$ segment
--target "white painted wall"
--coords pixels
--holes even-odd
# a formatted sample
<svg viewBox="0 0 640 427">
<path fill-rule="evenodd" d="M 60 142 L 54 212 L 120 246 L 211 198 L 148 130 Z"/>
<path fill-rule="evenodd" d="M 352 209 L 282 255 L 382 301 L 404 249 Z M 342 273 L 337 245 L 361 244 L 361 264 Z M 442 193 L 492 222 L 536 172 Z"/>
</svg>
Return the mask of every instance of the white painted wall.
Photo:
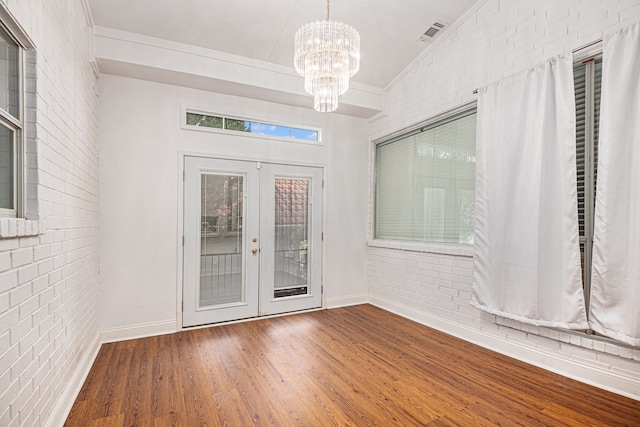
<svg viewBox="0 0 640 427">
<path fill-rule="evenodd" d="M 368 194 L 368 145 L 365 120 L 333 114 L 323 115 L 312 110 L 111 75 L 102 75 L 99 83 L 100 171 L 100 254 L 101 282 L 100 287 L 101 327 L 108 340 L 142 333 L 175 330 L 181 278 L 179 235 L 181 221 L 179 152 L 202 153 L 212 156 L 326 165 L 325 272 L 324 282 L 328 306 L 364 300 L 367 291 L 366 274 L 366 222 Z M 181 105 L 231 115 L 279 123 L 323 128 L 324 145 L 317 145 L 181 129 Z"/>
<path fill-rule="evenodd" d="M 91 20 L 81 2 L 74 0 L 60 0 L 53 2 L 21 2 L 2 0 L 36 45 L 36 55 L 28 55 L 26 92 L 27 110 L 26 167 L 29 199 L 27 209 L 31 221 L 3 219 L 0 223 L 0 312 L 0 426 L 33 426 L 62 424 L 99 346 L 98 291 L 98 159 L 96 111 L 97 105 L 96 77 L 91 66 Z"/>
<path fill-rule="evenodd" d="M 530 0 L 508 1 L 488 0 L 481 1 L 434 42 L 432 46 L 390 86 L 386 89 L 383 113 L 370 121 L 370 138 L 374 140 L 430 118 L 475 99 L 474 89 L 530 67 L 560 53 L 568 52 L 600 39 L 607 34 L 640 21 L 640 2 L 633 0 L 578 1 Z M 578 335 L 525 325 L 484 313 L 470 306 L 472 261 L 473 248 L 430 245 L 387 244 L 383 246 L 371 242 L 368 252 L 369 272 L 369 295 L 372 302 L 463 338 L 575 378 L 640 399 L 640 350 Z"/>
</svg>

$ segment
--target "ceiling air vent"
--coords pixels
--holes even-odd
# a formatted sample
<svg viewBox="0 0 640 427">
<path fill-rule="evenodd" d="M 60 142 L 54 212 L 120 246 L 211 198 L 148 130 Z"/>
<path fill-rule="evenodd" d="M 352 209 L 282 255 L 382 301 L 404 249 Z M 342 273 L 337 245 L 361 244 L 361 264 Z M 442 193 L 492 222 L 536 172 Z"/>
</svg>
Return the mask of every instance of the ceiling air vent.
<svg viewBox="0 0 640 427">
<path fill-rule="evenodd" d="M 442 22 L 436 22 L 428 28 L 420 37 L 420 41 L 424 42 L 428 42 L 432 40 L 441 30 L 443 30 L 446 24 Z"/>
</svg>

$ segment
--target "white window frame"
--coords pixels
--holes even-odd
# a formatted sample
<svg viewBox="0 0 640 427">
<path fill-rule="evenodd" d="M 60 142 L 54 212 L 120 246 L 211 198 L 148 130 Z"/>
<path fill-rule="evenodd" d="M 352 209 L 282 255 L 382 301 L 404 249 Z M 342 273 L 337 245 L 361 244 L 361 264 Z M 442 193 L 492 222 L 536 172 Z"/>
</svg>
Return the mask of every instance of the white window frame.
<svg viewBox="0 0 640 427">
<path fill-rule="evenodd" d="M 0 124 L 13 132 L 13 201 L 11 209 L 5 208 L 0 208 L 0 218 L 15 218 L 23 214 L 24 208 L 24 119 L 25 115 L 24 98 L 24 72 L 23 55 L 24 47 L 5 25 L 2 21 L 0 27 L 9 38 L 18 46 L 18 55 L 17 60 L 18 64 L 18 112 L 19 117 L 16 117 L 4 109 L 0 107 Z"/>
<path fill-rule="evenodd" d="M 30 134 L 29 129 L 35 129 L 36 121 L 35 116 L 26 117 L 27 103 L 25 81 L 33 81 L 35 89 L 35 76 L 30 75 L 35 72 L 35 44 L 4 3 L 0 1 L 0 25 L 10 38 L 18 44 L 19 78 L 19 84 L 18 88 L 20 108 L 19 112 L 20 120 L 9 114 L 3 116 L 2 123 L 20 131 L 14 132 L 15 144 L 14 160 L 15 164 L 14 171 L 16 177 L 14 183 L 16 201 L 13 209 L 4 211 L 0 217 L 0 238 L 14 238 L 26 236 L 36 236 L 45 232 L 46 228 L 44 223 L 38 219 L 37 200 L 33 200 L 34 204 L 27 205 L 27 197 L 36 197 L 35 192 L 31 195 L 27 188 L 27 184 L 35 186 L 37 182 L 37 173 L 33 175 L 33 181 L 26 179 L 26 138 L 35 139 L 35 134 Z M 32 101 L 34 105 L 29 104 L 29 108 L 35 108 L 35 95 Z M 27 58 L 34 58 L 32 63 L 26 64 Z M 24 69 L 29 69 L 29 77 Z M 32 154 L 37 154 L 34 146 Z"/>
<path fill-rule="evenodd" d="M 470 114 L 476 114 L 477 104 L 475 100 L 451 110 L 447 111 L 418 124 L 373 141 L 371 157 L 371 168 L 373 180 L 373 185 L 371 189 L 371 196 L 373 201 L 370 219 L 370 237 L 368 245 L 372 247 L 376 247 L 414 251 L 465 256 L 471 256 L 473 252 L 473 245 L 465 243 L 431 241 L 427 240 L 391 240 L 378 238 L 376 230 L 377 192 L 377 147 L 381 144 L 386 144 L 406 138 L 431 128 L 451 122 Z"/>
<path fill-rule="evenodd" d="M 0 109 L 0 122 L 14 132 L 14 193 L 14 200 L 13 209 L 0 209 L 0 237 L 11 237 L 19 235 L 30 235 L 37 234 L 40 228 L 37 221 L 28 221 L 20 224 L 8 221 L 22 220 L 26 213 L 25 145 L 25 123 L 26 119 L 25 96 L 25 78 L 24 53 L 26 49 L 34 49 L 35 45 L 29 36 L 12 14 L 4 3 L 0 3 L 0 25 L 9 38 L 18 45 L 18 88 L 19 118 L 15 117 L 3 109 Z"/>
<path fill-rule="evenodd" d="M 181 105 L 181 128 L 187 130 L 192 130 L 239 136 L 289 142 L 308 144 L 318 146 L 324 145 L 322 128 L 320 128 L 281 122 L 270 120 L 265 120 L 258 118 L 251 118 L 243 117 L 233 114 L 224 114 L 201 108 L 191 107 Z M 186 122 L 187 113 L 197 114 L 218 117 L 225 119 L 244 121 L 272 125 L 317 132 L 318 136 L 317 141 L 308 140 L 291 137 L 286 138 L 264 134 L 247 132 L 241 132 L 234 130 L 201 126 L 188 125 Z"/>
</svg>

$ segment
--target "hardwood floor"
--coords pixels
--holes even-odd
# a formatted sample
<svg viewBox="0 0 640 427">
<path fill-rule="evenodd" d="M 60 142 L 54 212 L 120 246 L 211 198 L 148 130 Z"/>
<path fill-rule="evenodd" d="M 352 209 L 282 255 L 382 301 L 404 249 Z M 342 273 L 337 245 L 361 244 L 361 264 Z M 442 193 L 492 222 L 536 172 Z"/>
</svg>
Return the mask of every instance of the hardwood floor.
<svg viewBox="0 0 640 427">
<path fill-rule="evenodd" d="M 103 345 L 69 415 L 66 426 L 251 426 L 255 425 L 294 426 L 518 426 L 640 426 L 640 402 L 613 394 L 528 365 L 436 331 L 369 305 L 361 305 L 187 331 L 173 334 Z"/>
</svg>

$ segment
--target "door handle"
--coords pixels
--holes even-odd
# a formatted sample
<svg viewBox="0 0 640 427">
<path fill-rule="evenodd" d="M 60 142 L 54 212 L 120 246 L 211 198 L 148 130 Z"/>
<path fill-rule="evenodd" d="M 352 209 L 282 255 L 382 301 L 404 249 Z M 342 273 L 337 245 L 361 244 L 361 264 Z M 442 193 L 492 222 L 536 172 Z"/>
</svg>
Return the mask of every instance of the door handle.
<svg viewBox="0 0 640 427">
<path fill-rule="evenodd" d="M 253 248 L 252 251 L 253 254 L 257 254 L 259 250 L 257 249 L 259 248 Z"/>
</svg>

